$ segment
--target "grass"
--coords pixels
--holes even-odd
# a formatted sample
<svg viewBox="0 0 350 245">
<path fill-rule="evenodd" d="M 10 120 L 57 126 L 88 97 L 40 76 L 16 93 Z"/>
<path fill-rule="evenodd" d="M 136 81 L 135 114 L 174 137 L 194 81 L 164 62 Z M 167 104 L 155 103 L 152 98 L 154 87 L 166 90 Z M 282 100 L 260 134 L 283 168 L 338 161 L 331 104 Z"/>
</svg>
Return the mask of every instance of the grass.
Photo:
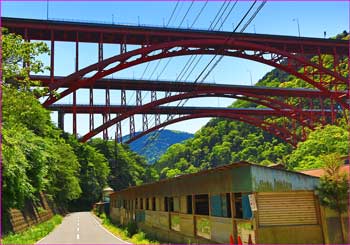
<svg viewBox="0 0 350 245">
<path fill-rule="evenodd" d="M 58 215 L 54 215 L 51 219 L 40 224 L 35 225 L 24 231 L 16 234 L 9 234 L 5 236 L 1 239 L 1 244 L 33 244 L 40 240 L 40 239 L 44 237 L 52 231 L 56 226 L 62 222 L 62 216 Z"/>
<path fill-rule="evenodd" d="M 103 214 L 99 215 L 102 220 L 102 225 L 112 233 L 120 238 L 125 241 L 129 242 L 133 244 L 161 244 L 157 241 L 149 239 L 145 233 L 141 231 L 137 230 L 135 234 L 129 234 L 128 228 L 124 227 L 118 226 L 112 223 L 110 219 L 103 213 Z"/>
</svg>

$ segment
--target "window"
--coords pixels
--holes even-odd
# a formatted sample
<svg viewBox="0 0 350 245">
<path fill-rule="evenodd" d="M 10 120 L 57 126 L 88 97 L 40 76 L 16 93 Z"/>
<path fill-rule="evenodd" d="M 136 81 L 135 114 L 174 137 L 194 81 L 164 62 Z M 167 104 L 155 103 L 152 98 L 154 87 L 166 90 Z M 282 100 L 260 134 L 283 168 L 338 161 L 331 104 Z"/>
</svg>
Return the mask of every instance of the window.
<svg viewBox="0 0 350 245">
<path fill-rule="evenodd" d="M 231 206 L 231 202 L 230 193 L 226 193 L 226 204 L 227 216 L 224 217 L 228 217 L 230 218 L 232 217 Z"/>
<path fill-rule="evenodd" d="M 126 209 L 127 203 L 127 201 L 125 200 L 123 200 L 123 208 Z"/>
<path fill-rule="evenodd" d="M 174 212 L 174 198 L 173 197 L 169 197 L 168 199 L 169 201 L 169 210 L 170 212 Z"/>
<path fill-rule="evenodd" d="M 187 201 L 187 214 L 192 214 L 192 195 L 189 195 L 186 197 Z"/>
<path fill-rule="evenodd" d="M 146 210 L 149 210 L 149 198 L 146 198 Z"/>
<path fill-rule="evenodd" d="M 203 194 L 201 195 L 195 195 L 195 214 L 204 215 L 209 215 L 209 199 L 208 194 Z"/>
<path fill-rule="evenodd" d="M 211 216 L 222 217 L 231 217 L 231 211 L 230 194 L 228 193 L 224 193 L 226 194 L 217 194 L 211 195 L 210 200 L 211 212 Z"/>
<path fill-rule="evenodd" d="M 154 196 L 152 199 L 152 210 L 155 211 L 156 209 L 156 199 Z"/>
<path fill-rule="evenodd" d="M 168 201 L 169 203 L 168 198 L 169 197 L 164 197 L 164 207 L 166 212 L 170 211 L 169 210 L 169 206 L 167 205 L 169 205 Z"/>
<path fill-rule="evenodd" d="M 143 210 L 143 198 L 140 198 L 140 209 Z"/>
<path fill-rule="evenodd" d="M 135 209 L 138 209 L 138 199 L 136 197 L 135 202 Z"/>
<path fill-rule="evenodd" d="M 243 217 L 242 200 L 242 194 L 240 193 L 236 193 L 234 194 L 235 206 L 235 218 L 239 218 L 242 219 Z"/>
</svg>

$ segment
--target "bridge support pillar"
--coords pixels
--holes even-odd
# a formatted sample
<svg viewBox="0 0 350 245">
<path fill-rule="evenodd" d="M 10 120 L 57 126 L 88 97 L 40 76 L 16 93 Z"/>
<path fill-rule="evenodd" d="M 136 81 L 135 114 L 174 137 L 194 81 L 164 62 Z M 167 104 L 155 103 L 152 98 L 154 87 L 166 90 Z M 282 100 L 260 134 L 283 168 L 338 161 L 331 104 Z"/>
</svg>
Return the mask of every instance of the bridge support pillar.
<svg viewBox="0 0 350 245">
<path fill-rule="evenodd" d="M 64 130 L 64 117 L 65 113 L 61 111 L 58 111 L 58 124 L 57 122 L 58 128 L 61 128 L 59 129 Z"/>
</svg>

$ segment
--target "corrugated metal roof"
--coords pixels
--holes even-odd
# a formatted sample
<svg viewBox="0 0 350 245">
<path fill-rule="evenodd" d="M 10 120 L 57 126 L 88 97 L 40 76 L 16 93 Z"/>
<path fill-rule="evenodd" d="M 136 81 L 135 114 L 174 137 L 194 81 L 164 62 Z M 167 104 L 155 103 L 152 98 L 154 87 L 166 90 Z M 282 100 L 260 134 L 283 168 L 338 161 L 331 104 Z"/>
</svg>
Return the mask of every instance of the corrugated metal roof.
<svg viewBox="0 0 350 245">
<path fill-rule="evenodd" d="M 302 173 L 310 176 L 319 177 L 323 176 L 325 174 L 325 170 L 322 168 L 318 168 L 320 169 L 314 169 L 310 170 L 300 171 Z M 350 179 L 350 174 L 349 176 L 350 170 L 350 169 L 349 165 L 345 165 L 340 167 L 340 172 L 343 172 L 348 174 L 348 178 Z"/>
<path fill-rule="evenodd" d="M 240 161 L 242 162 L 231 163 L 233 164 L 224 165 L 211 169 L 200 171 L 196 173 L 186 174 L 180 175 L 176 177 L 173 178 L 163 179 L 156 182 L 148 183 L 137 186 L 132 186 L 127 188 L 110 194 L 112 196 L 116 193 L 118 192 L 125 191 L 141 187 L 142 186 L 148 186 L 161 184 L 167 182 L 175 181 L 184 178 L 190 178 L 194 176 L 202 176 L 210 174 L 215 172 L 224 171 L 242 166 L 255 166 L 268 169 L 272 169 L 274 170 L 288 172 L 299 175 L 302 175 L 313 178 L 317 178 L 319 176 L 314 176 L 300 172 L 293 171 L 284 169 L 278 169 L 251 163 L 244 161 Z"/>
</svg>

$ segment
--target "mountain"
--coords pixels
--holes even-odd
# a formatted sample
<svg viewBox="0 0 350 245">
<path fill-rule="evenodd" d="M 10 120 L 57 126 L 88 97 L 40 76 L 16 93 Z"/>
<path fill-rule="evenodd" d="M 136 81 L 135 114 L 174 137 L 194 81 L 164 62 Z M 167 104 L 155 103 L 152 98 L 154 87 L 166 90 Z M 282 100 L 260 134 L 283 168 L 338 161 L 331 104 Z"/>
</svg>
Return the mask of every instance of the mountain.
<svg viewBox="0 0 350 245">
<path fill-rule="evenodd" d="M 183 141 L 193 137 L 193 134 L 185 132 L 170 130 L 161 130 L 150 133 L 144 136 L 129 144 L 130 149 L 145 157 L 148 163 L 148 164 L 152 164 L 159 159 L 161 155 L 163 155 L 170 146 L 174 144 L 179 143 Z M 124 140 L 129 137 L 130 136 L 125 136 Z"/>
</svg>

